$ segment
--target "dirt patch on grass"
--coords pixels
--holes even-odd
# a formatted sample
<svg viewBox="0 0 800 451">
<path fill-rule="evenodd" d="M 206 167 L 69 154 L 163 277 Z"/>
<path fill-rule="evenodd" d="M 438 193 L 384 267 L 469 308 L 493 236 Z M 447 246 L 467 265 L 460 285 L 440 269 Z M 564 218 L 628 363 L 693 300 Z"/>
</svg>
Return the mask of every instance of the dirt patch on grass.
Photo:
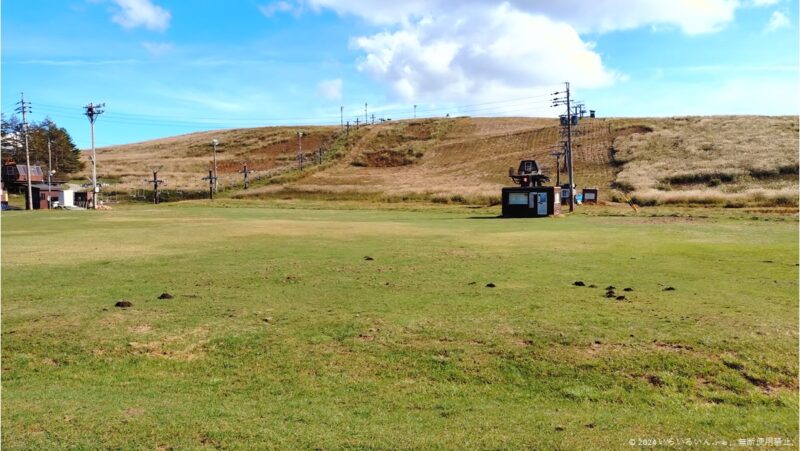
<svg viewBox="0 0 800 451">
<path fill-rule="evenodd" d="M 206 353 L 202 347 L 210 341 L 209 337 L 210 329 L 202 325 L 183 334 L 165 336 L 162 340 L 158 340 L 145 343 L 135 342 L 127 343 L 130 350 L 133 354 L 167 358 L 185 361 L 192 361 L 205 357 Z"/>
<path fill-rule="evenodd" d="M 422 152 L 417 152 L 412 148 L 407 148 L 405 149 L 381 149 L 365 153 L 355 159 L 351 164 L 354 166 L 380 168 L 384 168 L 404 166 L 412 164 L 418 159 L 422 157 Z"/>
<path fill-rule="evenodd" d="M 514 344 L 519 347 L 528 347 L 532 345 L 533 345 L 533 341 L 529 339 L 518 339 L 513 341 Z"/>
<path fill-rule="evenodd" d="M 586 356 L 594 358 L 625 350 L 629 348 L 626 344 L 604 343 L 600 343 L 594 342 L 588 347 L 583 349 Z"/>
<path fill-rule="evenodd" d="M 671 351 L 680 351 L 685 350 L 690 351 L 694 349 L 690 346 L 677 343 L 670 343 L 656 342 L 655 347 L 659 349 Z"/>
<path fill-rule="evenodd" d="M 127 408 L 123 413 L 123 415 L 124 419 L 128 419 L 136 417 L 141 415 L 145 413 L 145 410 L 141 408 Z"/>
<path fill-rule="evenodd" d="M 128 331 L 134 333 L 144 333 L 148 332 L 152 330 L 152 326 L 145 324 L 139 324 L 141 325 L 136 325 L 128 327 Z"/>
<path fill-rule="evenodd" d="M 660 387 L 664 385 L 664 381 L 663 380 L 660 376 L 656 375 L 645 375 L 645 380 L 651 385 L 655 387 Z"/>
</svg>

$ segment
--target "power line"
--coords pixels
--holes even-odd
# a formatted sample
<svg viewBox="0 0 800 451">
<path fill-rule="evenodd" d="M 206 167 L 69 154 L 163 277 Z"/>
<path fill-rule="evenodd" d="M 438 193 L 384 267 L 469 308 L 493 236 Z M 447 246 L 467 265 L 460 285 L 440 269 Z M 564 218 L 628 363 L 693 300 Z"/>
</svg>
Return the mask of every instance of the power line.
<svg viewBox="0 0 800 451">
<path fill-rule="evenodd" d="M 215 120 L 210 118 L 200 120 L 160 119 L 156 116 L 144 116 L 130 115 L 126 117 L 119 113 L 109 113 L 105 120 L 112 123 L 121 124 L 133 124 L 163 126 L 209 126 L 230 127 L 247 125 L 252 126 L 264 126 L 266 122 L 283 123 L 290 123 L 296 121 L 314 123 L 322 125 L 332 125 L 337 122 L 341 123 L 341 117 L 339 121 L 321 119 L 324 117 L 314 118 L 308 118 L 260 119 L 219 119 Z M 427 112 L 439 111 L 443 112 L 448 111 L 456 112 L 463 114 L 482 112 L 502 114 L 508 112 L 522 111 L 534 107 L 545 106 L 548 102 L 543 101 L 533 102 L 525 102 L 517 100 L 502 105 L 488 106 L 480 108 L 443 108 L 439 110 L 427 110 Z M 73 112 L 62 113 L 56 110 L 52 110 L 48 107 L 41 110 L 52 114 L 57 117 L 76 117 L 77 113 Z"/>
<path fill-rule="evenodd" d="M 235 124 L 244 122 L 251 123 L 266 123 L 300 121 L 333 122 L 337 119 L 342 120 L 344 107 L 340 107 L 340 115 L 323 115 L 312 117 L 259 118 L 237 119 L 210 117 L 181 116 L 181 119 L 172 119 L 173 116 L 165 115 L 152 115 L 118 112 L 110 113 L 106 120 L 114 119 L 120 122 L 133 120 L 145 122 L 149 121 L 158 122 L 167 122 L 194 125 Z M 541 99 L 549 96 L 549 94 L 540 95 L 504 100 L 424 109 L 416 107 L 417 113 L 430 113 L 456 111 L 478 111 L 477 107 L 487 107 L 480 110 L 502 108 L 502 104 L 511 105 L 518 104 L 535 99 Z M 75 113 L 74 108 L 68 106 L 48 104 L 41 104 L 44 110 L 51 111 L 62 115 Z M 383 113 L 401 112 L 400 109 L 379 110 Z M 365 102 L 365 118 L 367 118 L 367 106 Z"/>
</svg>

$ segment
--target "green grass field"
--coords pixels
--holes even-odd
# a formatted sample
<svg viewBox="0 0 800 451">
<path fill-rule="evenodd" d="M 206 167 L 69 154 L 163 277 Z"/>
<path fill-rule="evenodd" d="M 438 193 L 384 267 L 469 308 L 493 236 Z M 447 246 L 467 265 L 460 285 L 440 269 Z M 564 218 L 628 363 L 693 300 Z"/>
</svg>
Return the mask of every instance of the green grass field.
<svg viewBox="0 0 800 451">
<path fill-rule="evenodd" d="M 409 210 L 314 209 L 226 202 L 217 205 L 179 204 L 89 212 L 4 212 L 2 219 L 2 441 L 5 449 L 304 448 L 338 449 L 461 448 L 627 449 L 631 440 L 726 440 L 779 436 L 798 444 L 798 241 L 796 217 L 693 217 L 606 215 L 603 210 L 556 219 L 504 220 L 490 218 L 497 210 L 444 207 Z M 626 301 L 604 297 L 608 284 Z M 114 308 L 115 301 L 132 301 L 132 309 Z M 156 299 L 164 291 L 174 299 Z"/>
</svg>

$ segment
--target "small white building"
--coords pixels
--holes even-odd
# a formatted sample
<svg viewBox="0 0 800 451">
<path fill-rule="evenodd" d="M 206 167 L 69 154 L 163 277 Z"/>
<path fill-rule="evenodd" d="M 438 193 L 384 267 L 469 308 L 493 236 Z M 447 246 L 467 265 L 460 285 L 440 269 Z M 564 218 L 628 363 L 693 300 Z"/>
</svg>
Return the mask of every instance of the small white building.
<svg viewBox="0 0 800 451">
<path fill-rule="evenodd" d="M 74 207 L 74 191 L 71 189 L 65 189 L 59 193 L 58 200 L 60 207 Z"/>
</svg>

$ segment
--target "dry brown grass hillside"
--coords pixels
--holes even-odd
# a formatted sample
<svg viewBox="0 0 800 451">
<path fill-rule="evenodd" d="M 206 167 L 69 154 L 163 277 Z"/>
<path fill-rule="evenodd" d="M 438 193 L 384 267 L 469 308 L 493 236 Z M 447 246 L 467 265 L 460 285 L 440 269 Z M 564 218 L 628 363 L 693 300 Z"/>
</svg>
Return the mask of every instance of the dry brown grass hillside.
<svg viewBox="0 0 800 451">
<path fill-rule="evenodd" d="M 509 184 L 508 167 L 516 167 L 520 159 L 532 157 L 540 162 L 555 184 L 555 160 L 549 153 L 559 147 L 560 127 L 555 119 L 527 118 L 441 118 L 390 122 L 354 130 L 345 136 L 335 127 L 304 128 L 304 150 L 324 146 L 331 150 L 322 165 L 312 165 L 301 174 L 296 171 L 297 128 L 278 127 L 200 133 L 102 150 L 98 158 L 102 174 L 120 180 L 119 189 L 143 188 L 148 161 L 158 161 L 164 168 L 161 175 L 175 185 L 194 191 L 206 186 L 200 180 L 210 161 L 211 138 L 220 139 L 220 177 L 226 185 L 238 182 L 240 162 L 247 159 L 263 178 L 252 190 L 232 192 L 235 197 L 298 195 L 304 194 L 335 197 L 428 198 L 440 201 L 490 201 L 498 197 L 500 188 Z M 576 183 L 580 186 L 601 187 L 601 198 L 620 200 L 628 196 L 642 204 L 671 203 L 745 205 L 796 205 L 798 184 L 798 119 L 794 117 L 771 117 L 723 116 L 713 117 L 621 119 L 583 119 L 574 136 Z"/>
<path fill-rule="evenodd" d="M 277 174 L 295 166 L 298 146 L 297 131 L 303 131 L 303 146 L 305 151 L 332 145 L 339 127 L 265 127 L 202 132 L 125 145 L 115 146 L 98 149 L 98 174 L 102 179 L 110 181 L 112 185 L 109 189 L 123 192 L 148 189 L 145 179 L 153 175 L 147 171 L 153 166 L 160 166 L 159 178 L 167 180 L 166 189 L 191 191 L 204 189 L 209 185 L 201 178 L 207 176 L 212 160 L 212 139 L 218 139 L 217 160 L 220 187 L 240 183 L 241 176 L 238 172 L 242 167 L 242 162 L 247 161 L 249 170 L 253 170 L 252 178 L 257 178 Z M 91 167 L 87 163 L 84 175 L 88 175 Z M 83 159 L 90 161 L 86 152 Z"/>
</svg>

